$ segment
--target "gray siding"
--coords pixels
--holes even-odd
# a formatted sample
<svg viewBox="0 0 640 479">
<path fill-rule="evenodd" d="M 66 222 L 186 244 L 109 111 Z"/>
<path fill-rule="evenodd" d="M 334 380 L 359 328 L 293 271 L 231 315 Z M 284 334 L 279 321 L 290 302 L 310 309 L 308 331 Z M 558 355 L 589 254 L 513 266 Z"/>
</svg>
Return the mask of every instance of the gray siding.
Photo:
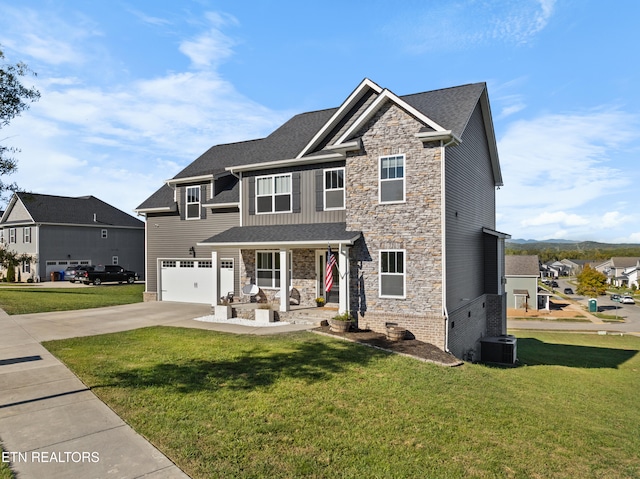
<svg viewBox="0 0 640 479">
<path fill-rule="evenodd" d="M 232 227 L 239 225 L 239 213 L 235 210 L 213 213 L 209 209 L 206 219 L 198 220 L 181 220 L 180 215 L 147 215 L 147 292 L 157 292 L 158 277 L 157 258 L 191 258 L 190 250 L 191 246 L 195 248 L 197 258 L 211 258 L 211 247 L 196 246 L 198 243 Z M 238 263 L 239 259 L 238 250 L 219 250 L 218 258 L 234 258 L 235 263 L 236 287 L 236 293 L 239 293 L 238 278 Z"/>
<path fill-rule="evenodd" d="M 251 197 L 251 189 L 248 183 L 257 176 L 286 173 L 290 173 L 294 171 L 279 169 L 275 170 L 264 170 L 257 173 L 246 174 L 243 178 L 242 197 L 243 205 L 247 205 L 243 209 L 243 226 L 283 225 L 288 224 L 306 224 L 321 223 L 344 222 L 346 217 L 345 210 L 321 211 L 316 211 L 316 188 L 315 171 L 346 166 L 344 162 L 333 163 L 298 169 L 294 172 L 300 172 L 300 211 L 292 213 L 254 214 L 249 214 L 250 206 L 256 200 Z"/>
<path fill-rule="evenodd" d="M 144 229 L 137 229 L 121 228 L 105 225 L 95 227 L 81 226 L 40 225 L 39 230 L 39 268 L 38 273 L 42 279 L 46 280 L 46 261 L 71 259 L 89 259 L 94 265 L 101 264 L 112 264 L 112 256 L 118 256 L 118 264 L 127 269 L 135 271 L 144 279 Z M 102 229 L 107 229 L 107 238 L 101 238 Z"/>
<path fill-rule="evenodd" d="M 480 105 L 474 111 L 463 135 L 461 145 L 446 148 L 445 167 L 445 181 L 446 267 L 447 307 L 451 313 L 463 305 L 466 300 L 477 298 L 485 293 L 485 276 L 483 227 L 495 229 L 495 186 Z"/>
</svg>

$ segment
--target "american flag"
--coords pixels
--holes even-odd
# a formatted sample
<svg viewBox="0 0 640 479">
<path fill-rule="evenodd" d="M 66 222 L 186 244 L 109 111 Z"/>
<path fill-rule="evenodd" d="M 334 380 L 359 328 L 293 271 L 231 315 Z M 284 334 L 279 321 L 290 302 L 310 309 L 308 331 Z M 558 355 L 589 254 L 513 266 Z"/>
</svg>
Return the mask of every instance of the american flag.
<svg viewBox="0 0 640 479">
<path fill-rule="evenodd" d="M 331 290 L 333 285 L 333 276 L 332 271 L 334 266 L 336 266 L 336 260 L 333 254 L 332 254 L 330 246 L 328 246 L 327 259 L 325 275 L 325 290 L 328 294 Z"/>
</svg>

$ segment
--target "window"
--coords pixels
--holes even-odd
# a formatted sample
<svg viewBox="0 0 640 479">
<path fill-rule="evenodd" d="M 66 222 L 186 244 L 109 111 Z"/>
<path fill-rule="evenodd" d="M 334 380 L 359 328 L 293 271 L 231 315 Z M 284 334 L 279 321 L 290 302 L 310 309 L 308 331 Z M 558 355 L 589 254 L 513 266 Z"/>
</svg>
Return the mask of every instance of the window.
<svg viewBox="0 0 640 479">
<path fill-rule="evenodd" d="M 30 261 L 23 261 L 22 264 L 22 272 L 25 273 L 31 273 L 31 265 Z"/>
<path fill-rule="evenodd" d="M 200 213 L 201 209 L 200 204 L 200 186 L 196 186 L 192 187 L 186 187 L 186 219 L 200 219 Z"/>
<path fill-rule="evenodd" d="M 102 229 L 101 232 L 101 238 L 103 239 L 107 239 L 108 235 L 108 230 L 106 229 Z"/>
<path fill-rule="evenodd" d="M 256 178 L 256 213 L 292 212 L 292 187 L 291 189 L 292 177 L 290 173 L 286 175 L 276 175 Z"/>
<path fill-rule="evenodd" d="M 16 243 L 16 229 L 14 228 L 10 228 L 9 233 L 9 243 Z"/>
<path fill-rule="evenodd" d="M 31 229 L 30 227 L 26 227 L 25 226 L 23 236 L 24 234 L 24 243 L 31 243 Z"/>
<path fill-rule="evenodd" d="M 112 256 L 112 265 L 118 265 L 119 257 L 117 256 Z"/>
<path fill-rule="evenodd" d="M 405 201 L 405 174 L 404 169 L 405 155 L 397 155 L 393 156 L 380 157 L 379 194 L 379 199 L 380 203 L 396 203 Z"/>
<path fill-rule="evenodd" d="M 405 250 L 380 251 L 379 297 L 401 298 L 405 297 Z"/>
<path fill-rule="evenodd" d="M 165 268 L 175 268 L 177 265 L 176 261 L 172 260 L 163 260 L 162 263 L 162 267 Z"/>
<path fill-rule="evenodd" d="M 257 286 L 267 288 L 280 288 L 280 251 L 271 252 L 257 252 L 256 261 L 256 282 Z M 289 263 L 289 270 L 290 286 L 291 284 L 291 271 L 292 257 L 290 252 L 288 257 Z"/>
<path fill-rule="evenodd" d="M 344 184 L 345 168 L 338 168 L 334 169 L 325 170 L 324 189 L 324 210 L 341 209 L 345 209 L 345 189 Z"/>
</svg>

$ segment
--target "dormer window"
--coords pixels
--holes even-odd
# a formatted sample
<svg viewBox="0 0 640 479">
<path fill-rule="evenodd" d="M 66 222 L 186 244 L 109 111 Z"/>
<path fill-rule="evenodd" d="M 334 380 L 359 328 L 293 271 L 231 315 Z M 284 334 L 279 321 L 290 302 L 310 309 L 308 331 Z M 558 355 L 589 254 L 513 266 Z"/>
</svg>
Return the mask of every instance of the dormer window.
<svg viewBox="0 0 640 479">
<path fill-rule="evenodd" d="M 392 156 L 385 156 L 380 158 L 379 171 L 379 203 L 399 203 L 405 201 L 405 155 L 394 155 Z"/>
<path fill-rule="evenodd" d="M 292 174 L 286 174 L 284 175 L 275 175 L 259 177 L 256 178 L 256 213 L 292 212 Z"/>
<path fill-rule="evenodd" d="M 196 186 L 192 187 L 186 187 L 186 219 L 200 219 L 200 213 L 201 209 L 200 204 L 200 186 Z"/>
</svg>

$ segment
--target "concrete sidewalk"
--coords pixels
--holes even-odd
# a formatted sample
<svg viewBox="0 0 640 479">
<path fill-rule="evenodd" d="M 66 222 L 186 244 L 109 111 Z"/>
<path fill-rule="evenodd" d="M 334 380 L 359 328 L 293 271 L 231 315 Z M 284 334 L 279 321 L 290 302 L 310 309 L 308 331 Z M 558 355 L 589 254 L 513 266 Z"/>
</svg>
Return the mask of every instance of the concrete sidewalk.
<svg viewBox="0 0 640 479">
<path fill-rule="evenodd" d="M 5 453 L 1 460 L 10 462 L 20 479 L 109 477 L 126 478 L 146 477 L 156 479 L 188 477 L 164 455 L 131 428 L 89 390 L 75 375 L 50 354 L 40 343 L 47 340 L 94 335 L 160 325 L 196 328 L 248 334 L 272 334 L 307 329 L 314 326 L 306 325 L 289 325 L 267 328 L 200 322 L 192 319 L 210 314 L 209 305 L 160 302 L 151 302 L 81 311 L 46 313 L 10 316 L 0 310 L 0 435 Z"/>
</svg>

